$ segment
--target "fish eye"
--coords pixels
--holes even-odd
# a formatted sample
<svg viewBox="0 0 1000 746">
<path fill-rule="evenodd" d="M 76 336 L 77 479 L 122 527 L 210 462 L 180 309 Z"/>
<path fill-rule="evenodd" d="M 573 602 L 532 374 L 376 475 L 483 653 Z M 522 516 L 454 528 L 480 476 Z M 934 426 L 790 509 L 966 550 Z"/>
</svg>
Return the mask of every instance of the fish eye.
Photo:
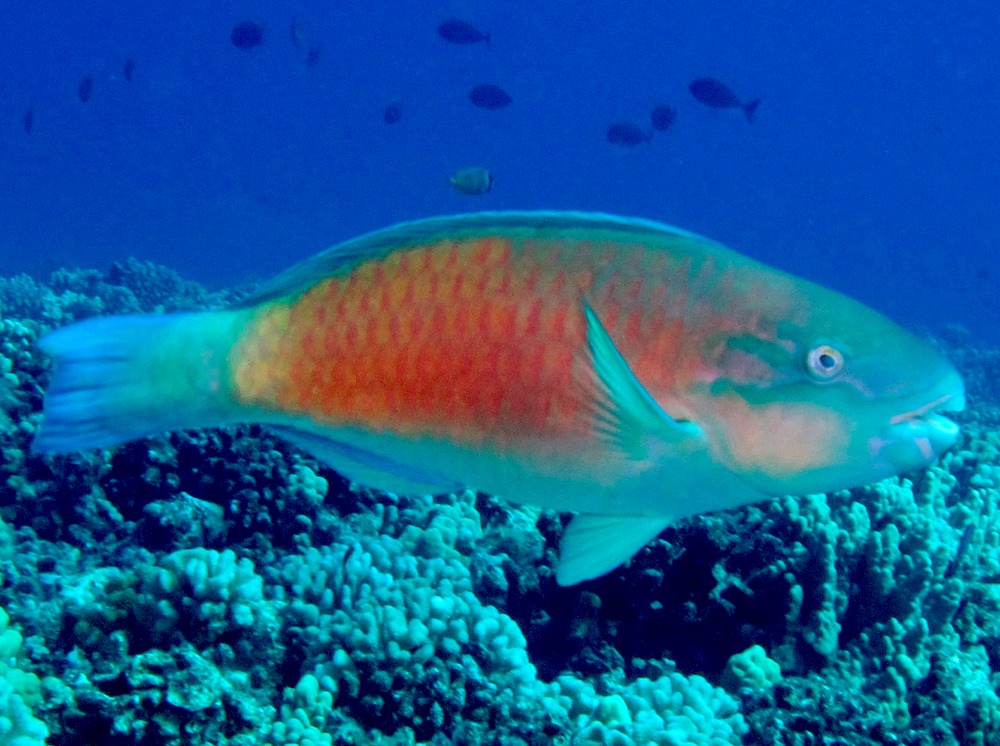
<svg viewBox="0 0 1000 746">
<path fill-rule="evenodd" d="M 829 345 L 823 344 L 810 349 L 806 357 L 806 364 L 809 374 L 815 379 L 824 381 L 832 379 L 840 373 L 844 366 L 844 358 L 842 352 Z"/>
</svg>

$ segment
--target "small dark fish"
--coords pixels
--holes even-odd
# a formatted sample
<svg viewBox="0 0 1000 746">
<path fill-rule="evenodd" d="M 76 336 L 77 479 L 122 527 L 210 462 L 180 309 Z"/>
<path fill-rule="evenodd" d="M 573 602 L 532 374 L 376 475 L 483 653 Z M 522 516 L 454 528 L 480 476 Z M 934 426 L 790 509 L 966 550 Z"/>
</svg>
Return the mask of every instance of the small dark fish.
<svg viewBox="0 0 1000 746">
<path fill-rule="evenodd" d="M 301 46 L 304 34 L 303 24 L 301 20 L 298 16 L 294 16 L 291 21 L 289 31 L 291 41 L 294 47 L 298 48 Z"/>
<path fill-rule="evenodd" d="M 468 97 L 472 104 L 480 108 L 491 110 L 496 110 L 501 109 L 511 104 L 513 100 L 509 94 L 497 85 L 489 84 L 482 84 L 476 86 L 470 90 Z"/>
<path fill-rule="evenodd" d="M 396 123 L 402 119 L 403 113 L 400 105 L 394 103 L 386 107 L 383 112 L 383 120 L 388 126 Z"/>
<path fill-rule="evenodd" d="M 324 44 L 316 40 L 307 23 L 300 16 L 294 16 L 290 24 L 289 34 L 292 45 L 298 49 L 306 48 L 306 52 L 304 60 L 307 67 L 312 69 L 319 63 Z"/>
<path fill-rule="evenodd" d="M 954 576 L 956 572 L 960 567 L 970 546 L 975 535 L 976 523 L 974 521 L 967 524 L 964 530 L 957 548 L 944 573 L 944 578 L 950 578 Z"/>
<path fill-rule="evenodd" d="M 723 83 L 713 78 L 699 78 L 690 83 L 689 90 L 698 101 L 711 108 L 738 108 L 743 110 L 748 121 L 752 123 L 754 114 L 761 100 L 759 98 L 746 102 L 741 101 L 731 89 Z"/>
<path fill-rule="evenodd" d="M 306 66 L 310 68 L 315 68 L 319 61 L 323 47 L 322 43 L 316 43 L 311 45 L 306 55 L 305 62 Z"/>
<path fill-rule="evenodd" d="M 653 128 L 658 131 L 665 131 L 671 128 L 676 121 L 677 111 L 668 105 L 661 105 L 654 108 L 650 113 L 650 117 Z"/>
<path fill-rule="evenodd" d="M 237 24 L 232 30 L 230 36 L 231 41 L 234 46 L 240 49 L 248 50 L 259 46 L 263 44 L 264 38 L 263 29 L 259 24 L 249 21 Z"/>
<path fill-rule="evenodd" d="M 33 130 L 34 118 L 34 107 L 29 106 L 25 113 L 23 120 L 23 126 L 26 134 L 31 134 Z"/>
<path fill-rule="evenodd" d="M 127 83 L 128 82 L 132 82 L 134 77 L 135 67 L 135 61 L 131 58 L 127 58 L 123 66 L 123 75 Z"/>
<path fill-rule="evenodd" d="M 88 102 L 92 96 L 93 86 L 93 78 L 90 76 L 86 76 L 80 80 L 77 91 L 79 100 L 84 103 Z"/>
<path fill-rule="evenodd" d="M 635 146 L 649 141 L 651 137 L 637 125 L 631 122 L 617 122 L 609 126 L 606 131 L 606 139 L 613 144 L 625 147 Z"/>
<path fill-rule="evenodd" d="M 490 41 L 490 35 L 483 32 L 473 25 L 465 21 L 458 19 L 450 19 L 441 23 L 437 28 L 438 35 L 444 40 L 454 44 L 471 44 Z"/>
<path fill-rule="evenodd" d="M 472 196 L 485 194 L 490 191 L 493 185 L 493 177 L 491 172 L 487 169 L 479 167 L 470 167 L 459 170 L 449 179 L 454 190 L 460 194 Z"/>
</svg>

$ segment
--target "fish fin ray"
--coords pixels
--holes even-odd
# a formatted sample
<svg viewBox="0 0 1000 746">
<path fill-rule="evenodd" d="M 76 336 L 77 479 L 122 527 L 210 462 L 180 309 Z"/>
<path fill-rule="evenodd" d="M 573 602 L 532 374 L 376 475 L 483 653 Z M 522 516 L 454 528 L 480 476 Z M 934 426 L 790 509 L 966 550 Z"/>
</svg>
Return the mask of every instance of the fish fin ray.
<svg viewBox="0 0 1000 746">
<path fill-rule="evenodd" d="M 202 362 L 202 353 L 220 347 L 210 317 L 200 314 L 169 314 L 96 317 L 51 332 L 40 339 L 38 347 L 54 361 L 54 373 L 46 395 L 42 423 L 31 445 L 32 453 L 53 454 L 93 448 L 109 447 L 144 437 L 182 429 L 217 426 L 240 419 L 240 414 L 217 386 L 217 376 Z M 178 330 L 186 330 L 184 349 L 163 358 L 160 348 L 164 344 L 172 346 Z"/>
<path fill-rule="evenodd" d="M 589 304 L 584 303 L 587 329 L 587 352 L 589 359 L 581 383 L 587 402 L 583 409 L 593 432 L 605 442 L 632 459 L 648 459 L 649 438 L 653 437 L 674 444 L 701 438 L 704 434 L 699 426 L 689 421 L 675 420 L 658 404 L 635 376 Z"/>
<path fill-rule="evenodd" d="M 672 522 L 664 516 L 621 516 L 580 514 L 574 516 L 564 532 L 560 546 L 560 556 L 556 574 L 558 585 L 569 586 L 604 575 L 628 561 Z"/>
<path fill-rule="evenodd" d="M 340 440 L 292 426 L 283 425 L 270 427 L 280 436 L 311 454 L 351 480 L 383 491 L 401 494 L 436 494 L 457 492 L 465 487 L 457 482 L 434 470 L 406 463 L 344 440 Z"/>
</svg>

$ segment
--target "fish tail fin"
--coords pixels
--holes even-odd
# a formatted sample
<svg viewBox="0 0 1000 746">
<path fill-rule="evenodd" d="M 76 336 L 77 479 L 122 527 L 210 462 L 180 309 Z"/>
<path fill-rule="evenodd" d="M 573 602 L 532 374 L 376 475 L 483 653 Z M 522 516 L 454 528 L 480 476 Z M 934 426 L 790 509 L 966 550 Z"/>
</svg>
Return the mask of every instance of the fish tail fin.
<svg viewBox="0 0 1000 746">
<path fill-rule="evenodd" d="M 54 360 L 55 370 L 45 398 L 43 421 L 31 447 L 34 453 L 61 453 L 90 448 L 106 447 L 171 430 L 219 425 L 236 420 L 239 410 L 230 392 L 227 357 L 235 336 L 237 311 L 184 314 L 123 316 L 92 319 L 60 329 L 43 337 L 38 346 Z"/>
<path fill-rule="evenodd" d="M 741 106 L 749 123 L 753 123 L 753 119 L 756 111 L 762 100 L 758 98 L 746 103 Z"/>
</svg>

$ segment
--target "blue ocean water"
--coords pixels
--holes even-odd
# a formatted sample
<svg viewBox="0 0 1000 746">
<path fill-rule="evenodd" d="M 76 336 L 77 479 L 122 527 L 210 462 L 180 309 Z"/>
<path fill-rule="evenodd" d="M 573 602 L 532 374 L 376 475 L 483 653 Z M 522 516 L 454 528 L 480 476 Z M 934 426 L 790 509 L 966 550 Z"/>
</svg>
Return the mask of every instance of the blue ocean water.
<svg viewBox="0 0 1000 746">
<path fill-rule="evenodd" d="M 219 746 L 658 744 L 916 745 L 1000 743 L 1000 375 L 996 196 L 1000 13 L 991 4 L 726 2 L 399 2 L 127 3 L 98 0 L 83 5 L 23 4 L 0 12 L 0 743 Z M 227 304 L 255 283 L 333 243 L 400 221 L 437 214 L 502 209 L 591 210 L 652 218 L 703 233 L 760 260 L 852 295 L 921 332 L 962 325 L 935 337 L 964 376 L 970 403 L 957 444 L 932 465 L 881 482 L 827 495 L 781 497 L 676 522 L 613 573 L 569 587 L 558 586 L 555 567 L 570 516 L 483 494 L 398 495 L 352 484 L 321 460 L 256 424 L 168 433 L 110 448 L 55 454 L 32 452 L 45 401 L 52 415 L 52 357 L 38 353 L 40 335 L 72 321 L 99 315 L 184 311 Z M 739 108 L 709 108 L 688 87 L 703 76 L 723 81 L 743 104 L 759 99 L 752 124 Z M 482 195 L 459 194 L 448 179 L 473 165 L 490 169 L 493 187 Z M 490 34 L 489 43 L 449 44 L 435 29 L 457 17 Z M 503 87 L 511 103 L 488 111 L 467 96 L 482 83 Z M 611 144 L 607 128 L 622 121 L 637 124 L 640 143 Z M 262 44 L 238 48 L 232 30 L 247 22 L 262 31 Z M 652 132 L 649 113 L 660 105 L 678 112 L 668 131 Z M 88 367 L 67 353 L 64 335 L 64 382 Z M 78 327 L 72 346 L 86 351 L 92 327 Z"/>
<path fill-rule="evenodd" d="M 99 0 L 74 9 L 55 4 L 11 4 L 0 27 L 0 274 L 27 272 L 43 277 L 58 266 L 102 267 L 129 255 L 162 263 L 213 287 L 265 277 L 336 241 L 404 219 L 477 209 L 548 208 L 601 210 L 658 219 L 709 235 L 769 263 L 847 292 L 913 326 L 963 324 L 984 339 L 997 338 L 1000 214 L 996 209 L 1000 99 L 990 94 L 1000 68 L 994 45 L 1000 21 L 991 3 L 876 2 L 814 5 L 774 2 L 507 3 L 182 3 L 161 4 Z M 649 110 L 661 103 L 678 109 L 677 124 L 640 147 L 615 147 L 603 138 L 609 123 L 630 119 L 648 128 Z M 704 75 L 724 80 L 740 97 L 762 99 L 752 126 L 737 111 L 708 109 L 691 98 L 687 83 Z M 496 180 L 490 194 L 468 198 L 449 189 L 448 176 L 471 164 L 488 167 Z M 436 24 L 458 16 L 491 33 L 490 44 L 451 45 L 438 38 Z M 477 110 L 465 97 L 469 88 L 484 81 L 502 85 L 514 102 L 500 111 Z M 264 44 L 244 51 L 230 44 L 230 30 L 243 20 L 258 23 L 264 32 Z M 91 98 L 81 103 L 77 88 L 85 75 L 93 78 Z M 389 127 L 381 113 L 396 103 L 403 118 Z M 135 60 L 133 81 L 123 79 L 126 59 Z M 27 109 L 34 111 L 31 134 L 22 127 Z M 319 51 L 314 66 L 305 64 L 310 48 Z"/>
</svg>

